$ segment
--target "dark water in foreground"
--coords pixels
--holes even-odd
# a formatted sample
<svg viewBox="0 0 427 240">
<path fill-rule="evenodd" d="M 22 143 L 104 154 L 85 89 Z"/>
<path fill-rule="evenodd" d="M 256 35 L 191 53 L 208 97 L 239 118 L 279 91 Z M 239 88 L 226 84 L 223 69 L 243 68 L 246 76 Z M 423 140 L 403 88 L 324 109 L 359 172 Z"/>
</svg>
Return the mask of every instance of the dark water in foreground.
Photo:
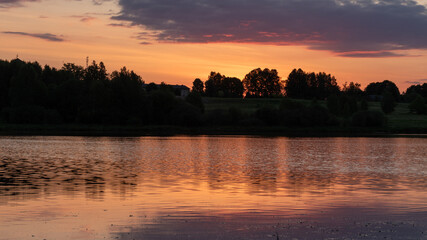
<svg viewBox="0 0 427 240">
<path fill-rule="evenodd" d="M 240 137 L 154 137 L 132 138 L 54 137 L 0 137 L 0 239 L 294 239 L 427 239 L 427 139 L 407 138 L 262 138 Z"/>
</svg>

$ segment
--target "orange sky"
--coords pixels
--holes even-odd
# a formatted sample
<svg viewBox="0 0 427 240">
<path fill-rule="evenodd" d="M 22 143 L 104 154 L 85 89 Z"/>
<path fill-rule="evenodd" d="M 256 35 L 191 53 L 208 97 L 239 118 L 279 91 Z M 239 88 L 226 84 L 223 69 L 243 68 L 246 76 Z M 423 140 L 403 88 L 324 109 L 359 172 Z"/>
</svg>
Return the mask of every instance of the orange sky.
<svg viewBox="0 0 427 240">
<path fill-rule="evenodd" d="M 388 79 L 395 82 L 402 92 L 413 82 L 427 82 L 427 51 L 418 49 L 394 51 L 406 55 L 401 57 L 366 58 L 341 57 L 333 51 L 321 50 L 313 50 L 301 43 L 284 46 L 256 43 L 159 43 L 153 38 L 149 44 L 141 44 L 137 36 L 143 30 L 141 26 L 123 27 L 112 26 L 108 24 L 128 24 L 122 21 L 112 20 L 111 16 L 120 12 L 120 7 L 116 1 L 108 1 L 98 5 L 88 0 L 79 1 L 65 0 L 43 0 L 32 2 L 20 2 L 18 6 L 0 7 L 0 59 L 11 60 L 18 54 L 20 59 L 27 61 L 37 61 L 42 65 L 47 64 L 59 68 L 67 61 L 83 65 L 88 55 L 90 60 L 103 61 L 106 65 L 109 72 L 125 66 L 135 71 L 147 82 L 164 82 L 172 84 L 184 84 L 190 86 L 195 78 L 206 79 L 211 70 L 229 76 L 234 76 L 241 79 L 254 68 L 275 68 L 284 80 L 293 68 L 301 68 L 306 71 L 323 71 L 335 75 L 340 85 L 351 81 L 360 82 L 363 88 L 370 82 Z M 33 34 L 51 33 L 64 41 L 53 41 L 22 34 L 16 32 Z"/>
</svg>

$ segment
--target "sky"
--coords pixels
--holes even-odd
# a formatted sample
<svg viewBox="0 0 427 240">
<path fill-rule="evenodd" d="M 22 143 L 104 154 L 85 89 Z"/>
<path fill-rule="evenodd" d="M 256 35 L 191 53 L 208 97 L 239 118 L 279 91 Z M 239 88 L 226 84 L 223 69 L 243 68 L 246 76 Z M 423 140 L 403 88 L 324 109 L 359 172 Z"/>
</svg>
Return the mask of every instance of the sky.
<svg viewBox="0 0 427 240">
<path fill-rule="evenodd" d="M 205 80 L 212 70 L 227 76 L 242 78 L 254 68 L 276 68 L 284 81 L 293 68 L 301 68 L 305 71 L 330 73 L 336 77 L 340 86 L 350 81 L 361 83 L 363 89 L 368 83 L 386 80 L 394 81 L 402 91 L 412 84 L 427 83 L 427 0 L 262 0 L 48 0 L 0 0 L 0 59 L 11 60 L 17 57 L 26 61 L 33 61 L 59 68 L 65 63 L 70 62 L 85 66 L 87 56 L 90 61 L 104 62 L 109 73 L 124 66 L 135 71 L 147 82 L 191 85 L 195 77 Z"/>
</svg>

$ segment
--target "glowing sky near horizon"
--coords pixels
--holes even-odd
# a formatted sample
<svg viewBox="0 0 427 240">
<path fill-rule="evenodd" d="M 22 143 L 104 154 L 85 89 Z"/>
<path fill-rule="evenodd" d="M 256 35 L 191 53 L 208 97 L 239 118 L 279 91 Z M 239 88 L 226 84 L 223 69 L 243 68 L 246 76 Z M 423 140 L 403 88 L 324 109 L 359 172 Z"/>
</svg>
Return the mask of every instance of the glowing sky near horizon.
<svg viewBox="0 0 427 240">
<path fill-rule="evenodd" d="M 410 84 L 427 82 L 427 1 L 395 0 L 380 1 L 368 0 L 216 0 L 139 0 L 0 0 L 0 59 L 11 60 L 17 56 L 24 61 L 36 61 L 59 68 L 68 61 L 85 66 L 86 55 L 92 60 L 105 62 L 109 73 L 124 66 L 135 71 L 147 82 L 182 84 L 190 86 L 195 78 L 206 79 L 211 70 L 229 76 L 241 78 L 254 68 L 275 68 L 284 80 L 293 68 L 301 68 L 306 71 L 323 71 L 335 75 L 340 85 L 352 81 L 361 83 L 363 88 L 370 82 L 388 79 L 395 82 L 403 92 Z"/>
</svg>

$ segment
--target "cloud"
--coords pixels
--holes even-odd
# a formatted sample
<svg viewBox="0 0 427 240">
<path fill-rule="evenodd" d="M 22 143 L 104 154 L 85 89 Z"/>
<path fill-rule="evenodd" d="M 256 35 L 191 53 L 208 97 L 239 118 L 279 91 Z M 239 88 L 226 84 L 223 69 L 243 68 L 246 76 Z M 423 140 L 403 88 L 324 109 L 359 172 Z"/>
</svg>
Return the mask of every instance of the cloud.
<svg viewBox="0 0 427 240">
<path fill-rule="evenodd" d="M 413 0 L 268 0 L 261 1 L 257 0 L 146 0 L 142 1 L 128 0 L 118 0 L 122 10 L 118 15 L 111 17 L 115 20 L 123 21 L 156 32 L 155 40 L 159 42 L 198 43 L 223 42 L 286 45 L 307 45 L 310 49 L 331 51 L 345 57 L 390 57 L 401 56 L 393 51 L 399 50 L 418 49 L 427 49 L 427 12 L 426 7 Z"/>
<path fill-rule="evenodd" d="M 6 31 L 1 33 L 8 34 L 17 35 L 28 36 L 41 39 L 47 40 L 49 41 L 60 42 L 64 41 L 64 39 L 56 35 L 48 33 L 41 33 L 43 34 L 38 33 L 34 33 L 18 32 Z"/>
<path fill-rule="evenodd" d="M 338 54 L 338 56 L 356 58 L 367 58 L 367 57 L 371 58 L 375 58 L 394 57 L 399 57 L 408 56 L 410 55 L 398 54 L 393 52 L 387 51 L 377 51 L 365 52 L 361 51 L 363 52 L 346 52 Z"/>
<path fill-rule="evenodd" d="M 89 15 L 74 15 L 69 17 L 74 18 L 76 18 L 80 20 L 81 22 L 88 23 L 93 21 L 97 19 L 96 17 L 93 17 Z"/>
<path fill-rule="evenodd" d="M 405 83 L 413 85 L 418 85 L 422 83 L 418 81 L 417 81 L 405 81 Z"/>
<path fill-rule="evenodd" d="M 109 24 L 108 25 L 108 26 L 119 27 L 127 28 L 131 28 L 132 26 L 128 24 L 124 23 L 111 23 Z"/>
<path fill-rule="evenodd" d="M 37 2 L 40 0 L 0 0 L 0 8 L 6 8 L 22 6 L 22 3 L 25 2 Z"/>
<path fill-rule="evenodd" d="M 418 85 L 422 84 L 427 83 L 427 79 L 418 79 L 420 80 L 412 81 L 406 81 L 404 82 L 412 85 Z"/>
<path fill-rule="evenodd" d="M 25 2 L 38 2 L 42 0 L 0 0 L 0 8 L 6 8 L 17 7 L 22 6 L 22 3 Z M 95 5 L 101 5 L 105 2 L 110 2 L 113 0 L 92 0 L 92 3 Z M 73 0 L 76 1 L 83 1 L 81 0 Z"/>
<path fill-rule="evenodd" d="M 113 0 L 92 0 L 92 3 L 95 5 L 101 5 L 105 2 L 109 2 Z"/>
</svg>

